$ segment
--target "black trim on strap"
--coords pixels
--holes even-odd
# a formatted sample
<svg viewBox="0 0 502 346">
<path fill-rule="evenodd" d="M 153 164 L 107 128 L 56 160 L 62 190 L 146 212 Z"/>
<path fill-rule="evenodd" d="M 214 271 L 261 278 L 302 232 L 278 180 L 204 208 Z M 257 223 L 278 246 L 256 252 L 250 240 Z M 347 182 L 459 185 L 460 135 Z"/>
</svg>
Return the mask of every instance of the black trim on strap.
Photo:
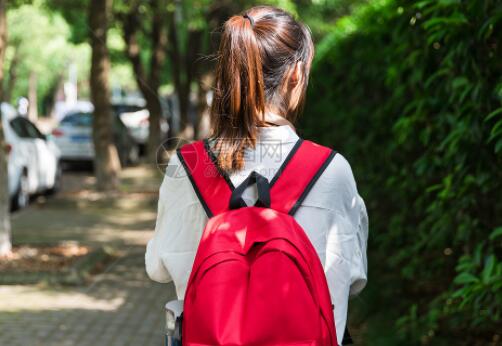
<svg viewBox="0 0 502 346">
<path fill-rule="evenodd" d="M 206 202 L 200 193 L 200 192 L 191 173 L 191 171 L 188 166 L 184 159 L 180 149 L 179 147 L 176 151 L 178 157 L 184 168 L 193 188 L 198 198 L 206 213 L 209 219 L 213 216 L 212 212 L 209 208 Z"/>
<path fill-rule="evenodd" d="M 229 186 L 232 191 L 236 188 L 235 187 L 232 182 L 227 172 L 221 169 L 221 168 L 218 163 L 217 157 L 215 154 L 211 149 L 209 141 L 206 137 L 204 140 L 203 138 L 204 147 L 210 158 L 212 162 L 217 169 L 220 174 L 225 180 Z"/>
<path fill-rule="evenodd" d="M 270 182 L 270 188 L 273 188 L 272 187 L 279 178 L 281 174 L 285 169 L 288 164 L 301 146 L 303 142 L 303 139 L 299 138 L 291 150 L 288 154 L 281 166 L 275 174 L 271 181 Z"/>
<path fill-rule="evenodd" d="M 350 334 L 347 325 L 344 332 L 344 334 L 342 342 L 342 346 L 349 345 L 353 345 L 354 343 L 352 338 Z"/>
<path fill-rule="evenodd" d="M 255 204 L 255 206 L 267 208 L 270 208 L 270 187 L 267 179 L 255 171 L 252 171 L 248 177 L 237 187 L 235 189 L 232 193 L 229 204 L 229 209 L 237 209 L 243 207 L 248 207 L 242 197 L 243 194 L 246 189 L 256 183 L 258 192 L 258 198 Z"/>
<path fill-rule="evenodd" d="M 316 173 L 298 199 L 295 204 L 290 210 L 287 214 L 294 215 L 297 210 L 306 197 L 322 174 L 336 155 L 337 152 L 333 150 Z"/>
<path fill-rule="evenodd" d="M 294 215 L 297 210 L 312 188 L 337 153 L 336 151 L 332 151 L 321 167 L 316 173 L 289 212 L 290 215 Z M 209 219 L 214 215 L 200 193 L 194 180 L 190 170 L 181 153 L 180 149 L 177 149 L 177 155 L 187 174 L 197 196 L 203 207 Z M 268 185 L 268 189 L 271 189 L 273 185 L 279 178 L 281 174 L 286 168 L 286 167 L 300 147 L 303 142 L 303 139 L 299 138 L 274 176 Z M 233 196 L 233 192 L 236 188 L 230 179 L 229 175 L 219 167 L 216 156 L 211 149 L 207 138 L 203 140 L 205 150 L 206 150 L 212 162 L 226 182 L 231 190 Z M 256 206 L 264 205 L 263 201 L 258 200 Z M 259 184 L 257 184 L 259 194 L 261 189 Z M 270 201 L 270 193 L 268 191 L 268 201 Z M 251 173 L 255 173 L 266 180 L 267 179 L 255 172 Z M 249 176 L 246 180 L 250 178 Z M 268 204 L 270 207 L 270 202 Z"/>
</svg>

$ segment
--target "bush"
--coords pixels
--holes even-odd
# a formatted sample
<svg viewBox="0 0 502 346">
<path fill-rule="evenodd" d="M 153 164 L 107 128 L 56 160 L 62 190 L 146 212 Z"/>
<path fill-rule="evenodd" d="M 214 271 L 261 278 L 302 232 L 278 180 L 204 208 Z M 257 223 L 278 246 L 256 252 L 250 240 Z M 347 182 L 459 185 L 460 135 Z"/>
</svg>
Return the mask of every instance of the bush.
<svg viewBox="0 0 502 346">
<path fill-rule="evenodd" d="M 372 1 L 350 16 L 339 20 L 335 29 L 318 45 L 305 116 L 300 127 L 305 137 L 312 137 L 341 151 L 352 164 L 361 193 L 367 202 L 370 220 L 370 278 L 368 291 L 357 309 L 367 318 L 367 335 L 372 334 L 371 317 L 384 313 L 393 320 L 392 340 L 397 344 L 423 343 L 436 345 L 454 340 L 459 344 L 484 344 L 490 340 L 499 338 L 502 307 L 502 63 L 500 40 L 502 36 L 502 8 L 500 2 L 447 0 L 399 1 Z"/>
</svg>

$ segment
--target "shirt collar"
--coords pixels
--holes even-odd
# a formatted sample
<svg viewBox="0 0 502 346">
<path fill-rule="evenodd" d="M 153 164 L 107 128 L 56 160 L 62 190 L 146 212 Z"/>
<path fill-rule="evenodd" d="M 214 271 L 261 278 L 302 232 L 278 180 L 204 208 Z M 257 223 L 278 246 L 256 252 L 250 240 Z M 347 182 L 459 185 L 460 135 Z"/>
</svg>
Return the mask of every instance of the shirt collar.
<svg viewBox="0 0 502 346">
<path fill-rule="evenodd" d="M 265 122 L 276 125 L 286 125 L 290 126 L 293 130 L 295 129 L 294 125 L 288 120 L 284 117 L 278 114 L 268 111 L 265 113 L 264 120 Z"/>
<path fill-rule="evenodd" d="M 294 127 L 288 120 L 281 116 L 273 113 L 267 112 L 265 115 L 265 121 L 279 125 L 280 126 L 258 127 L 259 131 L 258 142 L 279 141 L 285 143 L 296 142 L 299 138 L 295 131 Z"/>
</svg>

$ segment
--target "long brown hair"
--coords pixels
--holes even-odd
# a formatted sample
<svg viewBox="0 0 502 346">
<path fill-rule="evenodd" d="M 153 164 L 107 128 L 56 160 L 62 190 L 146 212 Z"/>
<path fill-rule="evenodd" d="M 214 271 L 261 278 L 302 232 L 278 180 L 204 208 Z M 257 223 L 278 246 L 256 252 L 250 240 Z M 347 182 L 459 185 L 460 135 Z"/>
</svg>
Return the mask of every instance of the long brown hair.
<svg viewBox="0 0 502 346">
<path fill-rule="evenodd" d="M 256 146 L 257 126 L 265 126 L 264 115 L 267 107 L 271 106 L 290 121 L 294 121 L 303 108 L 308 81 L 308 76 L 314 51 L 313 45 L 309 29 L 303 24 L 295 20 L 292 15 L 281 9 L 269 6 L 256 6 L 239 15 L 234 16 L 225 22 L 219 48 L 214 95 L 210 113 L 211 119 L 212 137 L 216 139 L 216 150 L 218 154 L 218 163 L 223 170 L 232 171 L 241 169 L 244 163 L 243 156 L 245 148 Z M 301 77 L 298 82 L 300 93 L 294 97 L 300 101 L 292 104 L 287 81 L 298 63 L 301 69 Z"/>
</svg>

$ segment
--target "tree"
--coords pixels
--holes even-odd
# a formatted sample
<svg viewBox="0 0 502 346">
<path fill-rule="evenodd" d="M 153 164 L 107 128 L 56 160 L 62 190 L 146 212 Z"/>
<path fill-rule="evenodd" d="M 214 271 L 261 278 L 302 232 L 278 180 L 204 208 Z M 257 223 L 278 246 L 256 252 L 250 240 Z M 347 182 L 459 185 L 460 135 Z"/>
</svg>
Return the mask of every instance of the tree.
<svg viewBox="0 0 502 346">
<path fill-rule="evenodd" d="M 7 171 L 7 158 L 6 145 L 1 117 L 1 111 L 0 113 L 0 256 L 7 254 L 11 251 L 10 229 L 9 206 L 8 172 Z M 3 64 L 7 42 L 6 0 L 0 0 L 0 86 L 3 85 Z M 3 88 L 0 88 L 0 100 L 3 100 Z"/>
<path fill-rule="evenodd" d="M 20 97 L 29 95 L 31 90 L 33 98 L 38 98 L 38 104 L 42 106 L 42 101 L 53 99 L 55 93 L 59 88 L 69 65 L 76 64 L 79 71 L 86 72 L 85 78 L 88 78 L 88 68 L 90 61 L 90 49 L 88 43 L 76 44 L 69 42 L 71 35 L 71 28 L 59 12 L 50 9 L 38 2 L 34 4 L 26 4 L 16 7 L 8 7 L 7 23 L 9 30 L 8 44 L 4 64 L 4 101 L 14 103 Z M 32 110 L 36 110 L 36 102 L 34 100 Z"/>
<path fill-rule="evenodd" d="M 502 23 L 499 1 L 446 1 L 410 1 L 370 2 L 348 18 L 338 21 L 336 29 L 318 44 L 305 114 L 299 127 L 306 137 L 313 137 L 340 150 L 350 161 L 369 211 L 371 233 L 369 251 L 372 277 L 354 312 L 360 314 L 354 320 L 364 320 L 364 332 L 372 344 L 407 345 L 488 345 L 498 338 L 502 313 L 502 205 L 501 199 L 502 163 L 501 52 Z"/>
<path fill-rule="evenodd" d="M 167 42 L 167 31 L 165 18 L 166 12 L 166 0 L 154 0 L 149 2 L 145 5 L 140 1 L 133 2 L 125 14 L 119 15 L 122 23 L 123 33 L 126 44 L 126 54 L 133 68 L 136 82 L 146 101 L 146 105 L 150 115 L 149 122 L 149 134 L 147 150 L 149 158 L 155 160 L 157 149 L 161 141 L 160 134 L 160 121 L 162 113 L 162 107 L 159 96 L 159 89 L 161 85 L 161 78 L 165 60 L 165 54 Z M 151 26 L 146 34 L 146 38 L 150 47 L 149 68 L 145 67 L 142 61 L 142 52 L 144 51 L 140 45 L 139 35 L 144 28 L 144 23 L 140 9 L 142 5 L 146 7 L 146 11 L 150 12 L 151 16 Z"/>
<path fill-rule="evenodd" d="M 210 33 L 217 31 L 225 20 L 244 9 L 247 3 L 246 1 L 234 1 L 224 0 L 220 1 L 198 0 L 187 1 L 171 0 L 168 7 L 168 55 L 170 59 L 171 77 L 178 101 L 181 125 L 180 132 L 187 137 L 196 134 L 197 124 L 193 124 L 199 120 L 190 116 L 190 97 L 193 82 L 199 82 L 199 98 L 205 98 L 206 91 L 210 90 L 210 86 L 203 84 L 203 80 L 212 80 L 207 74 L 212 74 L 213 61 L 207 58 L 219 45 L 211 40 L 218 37 L 212 37 Z M 199 100 L 198 105 L 202 105 L 205 103 Z M 198 107 L 200 113 L 204 107 Z"/>
<path fill-rule="evenodd" d="M 111 111 L 109 79 L 110 61 L 107 45 L 107 41 L 108 21 L 111 9 L 112 0 L 91 0 L 89 4 L 89 12 L 88 16 L 90 32 L 90 39 L 92 51 L 90 81 L 91 89 L 91 96 L 94 106 L 93 129 L 93 138 L 95 150 L 95 157 L 94 164 L 98 190 L 113 190 L 117 188 L 118 182 L 118 173 L 120 169 L 120 164 L 116 148 L 113 141 L 113 116 Z"/>
<path fill-rule="evenodd" d="M 178 33 L 181 20 L 175 11 L 180 11 L 181 4 L 175 2 L 176 6 L 169 11 L 169 48 L 168 50 L 171 62 L 171 71 L 175 89 L 178 100 L 180 114 L 181 130 L 182 130 L 189 125 L 188 112 L 190 86 L 192 73 L 191 74 L 191 69 L 186 70 L 188 65 L 182 55 L 182 48 L 178 39 L 179 33 Z M 187 46 L 192 48 L 195 46 L 187 44 Z"/>
</svg>

